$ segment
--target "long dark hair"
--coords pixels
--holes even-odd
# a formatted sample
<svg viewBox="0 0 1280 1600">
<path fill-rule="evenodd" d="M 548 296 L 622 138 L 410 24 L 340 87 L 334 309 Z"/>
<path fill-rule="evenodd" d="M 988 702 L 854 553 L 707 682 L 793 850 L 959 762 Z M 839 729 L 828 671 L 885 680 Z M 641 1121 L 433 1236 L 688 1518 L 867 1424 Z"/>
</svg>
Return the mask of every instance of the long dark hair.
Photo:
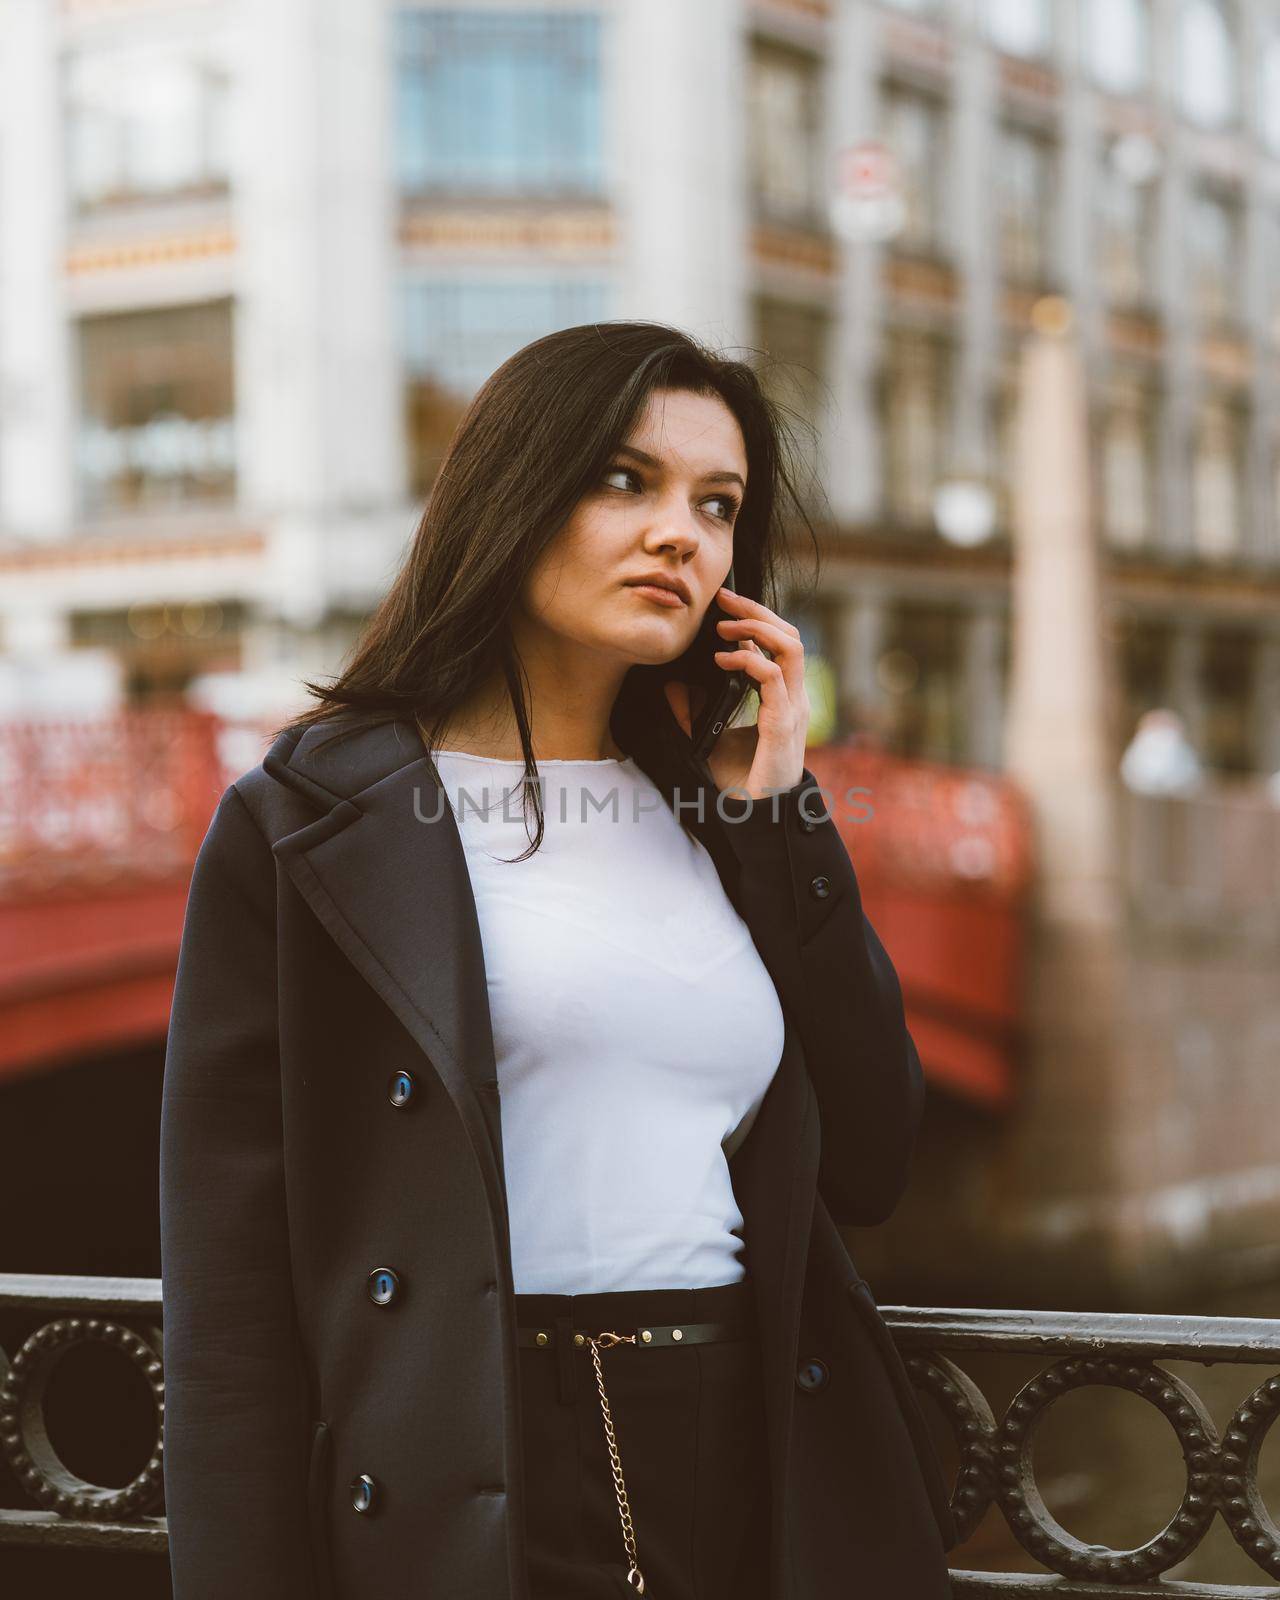
<svg viewBox="0 0 1280 1600">
<path fill-rule="evenodd" d="M 364 628 L 348 664 L 329 686 L 303 681 L 318 702 L 283 725 L 295 729 L 342 714 L 335 737 L 373 723 L 402 718 L 415 721 L 428 748 L 433 749 L 458 706 L 500 666 L 508 686 L 524 755 L 526 805 L 537 789 L 527 698 L 508 621 L 526 576 L 582 497 L 596 485 L 655 390 L 676 389 L 720 396 L 742 428 L 749 475 L 733 538 L 734 588 L 775 608 L 788 526 L 798 522 L 814 538 L 799 478 L 798 415 L 768 394 L 756 366 L 718 354 L 678 329 L 647 322 L 618 321 L 571 327 L 535 340 L 502 364 L 476 393 L 452 437 L 402 567 Z M 628 671 L 611 712 L 610 729 L 621 748 L 633 754 L 660 718 L 674 720 L 661 690 L 663 667 L 638 663 Z M 528 855 L 544 837 L 540 798 L 534 798 L 538 827 Z"/>
</svg>

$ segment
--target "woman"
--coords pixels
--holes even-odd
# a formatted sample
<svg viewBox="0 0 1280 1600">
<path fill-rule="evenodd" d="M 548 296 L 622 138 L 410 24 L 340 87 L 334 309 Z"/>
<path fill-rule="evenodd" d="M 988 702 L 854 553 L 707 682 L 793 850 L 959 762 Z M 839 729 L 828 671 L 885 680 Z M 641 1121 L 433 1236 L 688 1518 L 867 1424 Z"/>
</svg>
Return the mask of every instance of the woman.
<svg viewBox="0 0 1280 1600">
<path fill-rule="evenodd" d="M 641 1592 L 665 1600 L 832 1600 L 854 1589 L 930 1600 L 950 1594 L 944 1550 L 956 1540 L 943 1481 L 906 1370 L 834 1224 L 883 1221 L 905 1185 L 924 1086 L 892 965 L 864 914 L 847 852 L 803 761 L 808 714 L 800 633 L 759 597 L 773 590 L 788 479 L 782 429 L 752 370 L 654 324 L 616 323 L 569 329 L 533 343 L 493 374 L 461 421 L 406 559 L 346 669 L 221 798 L 193 872 L 171 1019 L 162 1117 L 161 1212 L 167 1385 L 166 1499 L 176 1600 L 444 1595 L 453 1600 L 586 1600 Z M 704 763 L 692 759 L 690 693 L 678 670 L 713 599 L 726 611 L 716 663 L 745 672 L 760 698 L 756 725 L 726 729 Z"/>
</svg>

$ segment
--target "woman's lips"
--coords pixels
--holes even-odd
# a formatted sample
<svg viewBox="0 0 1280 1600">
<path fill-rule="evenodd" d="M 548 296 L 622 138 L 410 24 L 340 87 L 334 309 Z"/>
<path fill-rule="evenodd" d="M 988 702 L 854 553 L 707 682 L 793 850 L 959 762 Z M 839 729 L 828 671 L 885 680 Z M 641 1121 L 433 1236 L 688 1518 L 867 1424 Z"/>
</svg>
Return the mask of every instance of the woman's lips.
<svg viewBox="0 0 1280 1600">
<path fill-rule="evenodd" d="M 659 604 L 674 608 L 684 608 L 687 604 L 678 594 L 671 590 L 659 586 L 648 584 L 629 584 L 633 591 Z"/>
</svg>

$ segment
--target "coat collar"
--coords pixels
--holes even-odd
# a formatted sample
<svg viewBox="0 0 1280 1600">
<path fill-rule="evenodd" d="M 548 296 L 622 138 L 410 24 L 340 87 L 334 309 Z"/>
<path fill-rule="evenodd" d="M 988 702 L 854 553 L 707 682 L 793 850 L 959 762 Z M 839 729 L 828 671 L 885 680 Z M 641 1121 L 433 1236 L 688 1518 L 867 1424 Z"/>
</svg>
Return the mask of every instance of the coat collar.
<svg viewBox="0 0 1280 1600">
<path fill-rule="evenodd" d="M 402 718 L 370 726 L 344 714 L 323 723 L 284 729 L 263 758 L 265 772 L 321 810 L 318 816 L 275 841 L 272 851 L 329 934 L 427 1055 L 459 1110 L 479 1161 L 496 1216 L 506 1217 L 495 1057 L 480 928 L 462 841 L 436 767 L 413 720 Z M 633 752 L 636 761 L 676 810 L 708 850 L 730 898 L 737 904 L 737 863 L 715 811 L 716 787 L 680 744 L 677 731 L 661 731 Z"/>
</svg>

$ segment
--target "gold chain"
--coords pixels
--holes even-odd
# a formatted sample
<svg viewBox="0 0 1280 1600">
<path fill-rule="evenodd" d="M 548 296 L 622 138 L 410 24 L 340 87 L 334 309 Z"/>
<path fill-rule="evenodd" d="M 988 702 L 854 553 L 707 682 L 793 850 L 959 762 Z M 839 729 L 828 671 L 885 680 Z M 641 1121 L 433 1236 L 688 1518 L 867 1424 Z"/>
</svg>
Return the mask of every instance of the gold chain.
<svg viewBox="0 0 1280 1600">
<path fill-rule="evenodd" d="M 626 1582 L 643 1595 L 645 1591 L 645 1582 L 639 1570 L 635 1537 L 616 1438 L 604 1383 L 599 1350 L 623 1342 L 636 1343 L 636 1336 L 605 1332 L 597 1336 L 588 1336 L 600 1399 L 624 1542 L 630 1564 Z"/>
</svg>

